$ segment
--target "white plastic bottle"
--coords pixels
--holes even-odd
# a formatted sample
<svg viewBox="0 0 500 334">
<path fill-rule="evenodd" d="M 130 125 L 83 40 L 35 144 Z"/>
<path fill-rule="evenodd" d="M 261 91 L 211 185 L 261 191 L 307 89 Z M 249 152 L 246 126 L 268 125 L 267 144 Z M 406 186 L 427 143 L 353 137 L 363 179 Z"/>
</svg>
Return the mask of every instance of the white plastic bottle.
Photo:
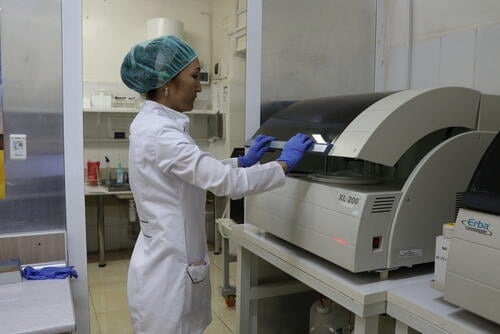
<svg viewBox="0 0 500 334">
<path fill-rule="evenodd" d="M 309 334 L 342 334 L 351 333 L 350 322 L 350 312 L 346 309 L 325 297 L 322 297 L 313 303 L 310 309 L 310 317 Z"/>
<path fill-rule="evenodd" d="M 117 168 L 116 171 L 116 183 L 119 184 L 123 184 L 124 182 L 124 170 L 121 165 L 121 163 L 119 163 Z"/>
<path fill-rule="evenodd" d="M 444 291 L 447 261 L 449 248 L 454 229 L 455 224 L 452 222 L 443 225 L 443 235 L 436 238 L 435 262 L 434 265 L 434 282 L 430 285 L 439 291 Z"/>
</svg>

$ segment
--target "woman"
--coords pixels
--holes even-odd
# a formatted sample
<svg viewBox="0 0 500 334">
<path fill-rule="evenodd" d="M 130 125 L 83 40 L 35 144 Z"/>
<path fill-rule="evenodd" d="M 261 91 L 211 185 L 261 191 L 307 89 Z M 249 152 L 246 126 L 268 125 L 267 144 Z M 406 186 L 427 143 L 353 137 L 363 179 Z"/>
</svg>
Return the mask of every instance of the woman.
<svg viewBox="0 0 500 334">
<path fill-rule="evenodd" d="M 256 164 L 267 149 L 267 145 L 274 137 L 258 136 L 245 156 L 219 161 L 208 153 L 200 151 L 188 133 L 189 119 L 183 112 L 192 110 L 194 101 L 201 88 L 199 81 L 200 63 L 194 50 L 184 41 L 174 36 L 165 36 L 138 44 L 131 49 L 122 63 L 121 74 L 123 82 L 130 88 L 145 95 L 146 99 L 142 108 L 130 126 L 129 171 L 130 185 L 135 200 L 141 227 L 141 231 L 133 252 L 129 268 L 128 283 L 129 306 L 134 330 L 137 334 L 184 333 L 189 334 L 202 333 L 211 321 L 209 268 L 204 220 L 205 195 L 208 190 L 219 196 L 228 196 L 235 198 L 272 189 L 284 183 L 285 175 L 301 158 L 312 142 L 306 135 L 298 134 L 288 141 L 277 161 L 264 164 Z"/>
</svg>

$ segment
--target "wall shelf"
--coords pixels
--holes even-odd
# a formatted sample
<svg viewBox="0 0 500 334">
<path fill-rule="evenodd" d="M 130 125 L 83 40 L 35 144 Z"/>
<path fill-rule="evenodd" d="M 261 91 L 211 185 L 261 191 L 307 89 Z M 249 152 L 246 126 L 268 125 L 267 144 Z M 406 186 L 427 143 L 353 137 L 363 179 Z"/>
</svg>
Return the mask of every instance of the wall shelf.
<svg viewBox="0 0 500 334">
<path fill-rule="evenodd" d="M 128 143 L 129 141 L 129 139 L 127 138 L 123 139 L 105 138 L 90 138 L 86 137 L 88 138 L 84 138 L 84 142 L 93 143 Z"/>
<path fill-rule="evenodd" d="M 247 41 L 247 32 L 246 27 L 245 27 L 238 29 L 234 34 L 235 44 L 235 48 L 234 53 L 241 56 L 245 57 L 246 55 Z"/>
<path fill-rule="evenodd" d="M 192 121 L 190 131 L 192 131 L 191 135 L 195 140 L 199 141 L 203 139 L 223 138 L 224 133 L 223 128 L 224 118 L 224 114 L 216 110 L 194 110 L 187 112 L 183 113 L 191 117 L 192 117 Z M 205 133 L 201 136 L 200 133 Z"/>
<path fill-rule="evenodd" d="M 137 108 L 120 108 L 117 107 L 113 108 L 84 108 L 83 111 L 89 113 L 136 113 L 140 110 Z"/>
<path fill-rule="evenodd" d="M 140 108 L 84 108 L 83 111 L 87 113 L 138 113 L 139 109 Z M 185 113 L 185 114 L 190 115 L 214 115 L 218 112 L 217 111 L 209 109 L 194 109 L 194 110 L 186 112 Z"/>
<path fill-rule="evenodd" d="M 191 111 L 184 112 L 184 114 L 189 115 L 216 115 L 217 113 L 217 111 L 216 110 L 206 109 L 194 109 Z"/>
</svg>

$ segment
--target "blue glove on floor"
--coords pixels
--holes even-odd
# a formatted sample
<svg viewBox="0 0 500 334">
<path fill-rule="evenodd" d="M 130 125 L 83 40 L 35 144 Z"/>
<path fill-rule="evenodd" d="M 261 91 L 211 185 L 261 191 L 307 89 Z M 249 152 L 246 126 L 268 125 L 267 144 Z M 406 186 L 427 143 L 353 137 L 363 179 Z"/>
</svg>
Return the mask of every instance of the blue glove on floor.
<svg viewBox="0 0 500 334">
<path fill-rule="evenodd" d="M 290 172 L 301 159 L 306 151 L 311 146 L 313 142 L 308 136 L 304 134 L 298 133 L 292 137 L 285 143 L 281 155 L 275 160 L 285 162 L 288 167 L 288 172 Z"/>
<path fill-rule="evenodd" d="M 73 266 L 63 267 L 46 267 L 39 269 L 35 269 L 29 266 L 27 266 L 22 270 L 22 274 L 25 279 L 32 280 L 60 279 L 64 279 L 70 276 L 74 278 L 78 278 L 78 275 Z"/>
<path fill-rule="evenodd" d="M 262 134 L 257 136 L 252 143 L 246 155 L 239 157 L 239 165 L 242 167 L 249 167 L 253 165 L 259 161 L 268 149 L 268 144 L 272 141 L 276 139 L 276 138 L 270 136 L 262 135 Z"/>
</svg>

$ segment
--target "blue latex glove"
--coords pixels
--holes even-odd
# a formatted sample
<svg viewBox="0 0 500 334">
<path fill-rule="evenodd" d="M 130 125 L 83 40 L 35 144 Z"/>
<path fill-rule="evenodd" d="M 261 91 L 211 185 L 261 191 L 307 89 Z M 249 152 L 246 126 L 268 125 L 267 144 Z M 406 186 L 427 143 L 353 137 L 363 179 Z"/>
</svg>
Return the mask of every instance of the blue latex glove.
<svg viewBox="0 0 500 334">
<path fill-rule="evenodd" d="M 74 278 L 78 278 L 78 275 L 73 266 L 63 267 L 46 267 L 39 269 L 35 269 L 31 266 L 27 266 L 23 269 L 22 274 L 25 279 L 32 280 L 60 279 L 64 279 L 70 276 Z"/>
<path fill-rule="evenodd" d="M 301 159 L 307 149 L 311 146 L 313 142 L 306 134 L 298 133 L 292 137 L 285 143 L 281 155 L 275 160 L 285 162 L 288 167 L 288 172 L 290 172 Z"/>
<path fill-rule="evenodd" d="M 246 155 L 239 157 L 239 165 L 242 167 L 249 167 L 253 165 L 259 161 L 268 149 L 268 144 L 272 141 L 276 139 L 275 137 L 267 136 L 262 134 L 257 136 L 252 143 Z"/>
</svg>

